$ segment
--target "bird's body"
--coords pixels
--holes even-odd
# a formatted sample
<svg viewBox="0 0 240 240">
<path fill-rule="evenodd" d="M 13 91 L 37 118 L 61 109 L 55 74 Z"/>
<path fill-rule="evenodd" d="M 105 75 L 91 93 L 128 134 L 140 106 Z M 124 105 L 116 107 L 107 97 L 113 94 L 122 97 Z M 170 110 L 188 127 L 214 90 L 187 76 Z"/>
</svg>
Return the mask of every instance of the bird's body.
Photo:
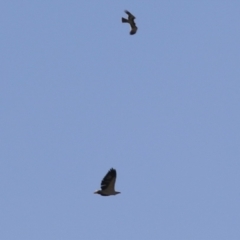
<svg viewBox="0 0 240 240">
<path fill-rule="evenodd" d="M 122 18 L 122 22 L 125 23 L 129 23 L 131 27 L 130 35 L 132 35 L 136 33 L 138 28 L 137 27 L 135 21 L 134 23 L 135 16 L 130 13 L 129 11 L 125 10 L 125 12 L 128 16 L 128 19 Z"/>
<path fill-rule="evenodd" d="M 115 183 L 117 175 L 116 170 L 112 168 L 108 172 L 102 180 L 101 185 L 101 190 L 98 190 L 93 193 L 98 194 L 100 194 L 102 196 L 107 196 L 116 195 L 120 193 L 120 192 L 115 191 Z"/>
</svg>

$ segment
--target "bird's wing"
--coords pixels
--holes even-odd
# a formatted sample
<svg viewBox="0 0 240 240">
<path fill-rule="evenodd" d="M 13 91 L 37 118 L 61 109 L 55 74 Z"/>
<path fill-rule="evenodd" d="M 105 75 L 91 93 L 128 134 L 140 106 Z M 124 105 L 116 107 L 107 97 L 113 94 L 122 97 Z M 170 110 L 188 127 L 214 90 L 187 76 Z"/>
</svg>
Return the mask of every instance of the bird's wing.
<svg viewBox="0 0 240 240">
<path fill-rule="evenodd" d="M 113 190 L 114 192 L 114 188 L 116 179 L 116 170 L 112 168 L 112 170 L 111 168 L 107 174 L 106 174 L 101 183 L 101 189 L 104 190 L 108 189 L 109 190 Z"/>
<path fill-rule="evenodd" d="M 136 29 L 137 31 L 137 27 L 133 19 L 130 23 L 130 25 L 132 29 Z"/>
<path fill-rule="evenodd" d="M 130 13 L 129 11 L 125 10 L 125 12 L 128 16 L 129 20 L 131 20 L 135 19 L 135 16 Z"/>
<path fill-rule="evenodd" d="M 131 35 L 134 35 L 137 31 L 137 27 L 133 28 L 132 29 L 130 32 Z"/>
</svg>

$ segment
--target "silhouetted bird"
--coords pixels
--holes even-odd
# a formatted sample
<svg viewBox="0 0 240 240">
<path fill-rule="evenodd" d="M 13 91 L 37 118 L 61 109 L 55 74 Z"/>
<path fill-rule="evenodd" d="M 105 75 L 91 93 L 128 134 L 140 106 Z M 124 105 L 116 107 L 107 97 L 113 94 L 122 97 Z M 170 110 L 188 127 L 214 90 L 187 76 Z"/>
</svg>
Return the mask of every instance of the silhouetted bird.
<svg viewBox="0 0 240 240">
<path fill-rule="evenodd" d="M 101 190 L 98 190 L 93 193 L 98 194 L 100 194 L 102 196 L 107 196 L 116 195 L 120 193 L 121 192 L 115 191 L 115 183 L 117 175 L 117 173 L 115 169 L 111 168 L 102 180 L 101 185 Z"/>
<path fill-rule="evenodd" d="M 134 21 L 135 17 L 135 16 L 132 15 L 129 11 L 125 10 L 125 12 L 128 16 L 128 19 L 122 18 L 122 22 L 125 23 L 129 23 L 131 27 L 131 29 L 130 34 L 132 35 L 136 33 L 138 28 L 137 27 Z"/>
</svg>

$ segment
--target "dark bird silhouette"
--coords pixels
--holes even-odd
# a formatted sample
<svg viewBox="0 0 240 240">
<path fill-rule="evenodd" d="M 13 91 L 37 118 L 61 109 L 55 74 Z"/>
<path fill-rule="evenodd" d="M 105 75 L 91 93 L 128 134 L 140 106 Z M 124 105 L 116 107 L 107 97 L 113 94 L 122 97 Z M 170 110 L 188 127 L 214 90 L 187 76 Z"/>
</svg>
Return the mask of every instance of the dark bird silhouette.
<svg viewBox="0 0 240 240">
<path fill-rule="evenodd" d="M 135 17 L 135 16 L 130 13 L 129 11 L 125 10 L 125 12 L 128 16 L 128 19 L 122 18 L 122 22 L 125 23 L 129 23 L 131 27 L 130 35 L 132 35 L 136 33 L 138 28 L 137 27 L 134 21 Z"/>
<path fill-rule="evenodd" d="M 101 185 L 101 190 L 98 190 L 94 192 L 96 194 L 100 194 L 102 196 L 107 196 L 116 195 L 120 193 L 120 192 L 115 191 L 115 182 L 116 180 L 117 174 L 115 169 L 111 168 L 102 180 Z"/>
</svg>

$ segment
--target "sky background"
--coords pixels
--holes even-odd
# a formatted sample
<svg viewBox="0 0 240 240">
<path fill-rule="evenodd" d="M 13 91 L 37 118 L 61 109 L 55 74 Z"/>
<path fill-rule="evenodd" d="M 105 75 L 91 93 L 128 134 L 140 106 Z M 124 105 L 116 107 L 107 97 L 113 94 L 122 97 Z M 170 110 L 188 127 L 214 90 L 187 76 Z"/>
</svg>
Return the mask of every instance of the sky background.
<svg viewBox="0 0 240 240">
<path fill-rule="evenodd" d="M 0 143 L 0 240 L 124 240 L 128 239 L 139 240 L 236 240 L 240 239 L 240 25 L 240 1 L 207 0 L 199 1 L 135 1 L 113 1 L 109 0 L 71 1 L 56 0 L 20 1 L 0 1 L 0 127 L 1 134 Z M 117 168 L 116 190 L 121 191 L 120 196 L 102 197 L 93 193 L 100 185 L 101 180 L 111 167 Z M 126 9 L 135 14 L 138 31 L 133 37 L 129 35 L 129 25 L 120 23 Z"/>
</svg>

